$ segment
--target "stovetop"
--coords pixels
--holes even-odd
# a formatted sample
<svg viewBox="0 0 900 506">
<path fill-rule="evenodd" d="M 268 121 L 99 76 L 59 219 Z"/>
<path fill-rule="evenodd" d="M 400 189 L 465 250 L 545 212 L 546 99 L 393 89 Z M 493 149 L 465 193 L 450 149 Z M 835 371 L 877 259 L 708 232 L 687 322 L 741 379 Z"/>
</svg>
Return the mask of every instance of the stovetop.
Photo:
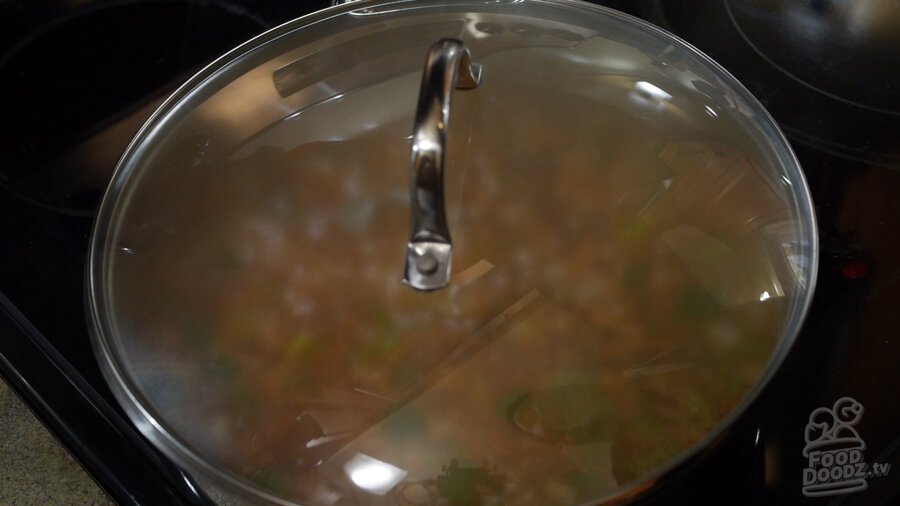
<svg viewBox="0 0 900 506">
<path fill-rule="evenodd" d="M 648 19 L 681 36 L 731 70 L 770 111 L 787 134 L 801 162 L 813 196 L 820 235 L 820 269 L 815 295 L 805 326 L 782 368 L 761 396 L 719 442 L 642 500 L 649 503 L 727 501 L 731 504 L 787 503 L 886 504 L 900 502 L 900 469 L 889 469 L 900 462 L 900 320 L 894 314 L 900 306 L 900 91 L 897 60 L 900 12 L 888 2 L 785 2 L 644 0 L 599 2 Z M 235 0 L 25 1 L 0 2 L 0 87 L 6 126 L 0 166 L 0 373 L 117 502 L 124 504 L 205 504 L 211 501 L 187 475 L 147 443 L 119 409 L 98 368 L 90 343 L 84 313 L 84 266 L 95 207 L 119 155 L 142 122 L 175 86 L 217 55 L 260 32 L 329 3 Z M 857 452 L 810 452 L 810 416 L 840 416 L 847 407 L 862 416 L 842 427 L 853 431 Z M 826 454 L 868 464 L 866 476 L 834 475 Z"/>
</svg>

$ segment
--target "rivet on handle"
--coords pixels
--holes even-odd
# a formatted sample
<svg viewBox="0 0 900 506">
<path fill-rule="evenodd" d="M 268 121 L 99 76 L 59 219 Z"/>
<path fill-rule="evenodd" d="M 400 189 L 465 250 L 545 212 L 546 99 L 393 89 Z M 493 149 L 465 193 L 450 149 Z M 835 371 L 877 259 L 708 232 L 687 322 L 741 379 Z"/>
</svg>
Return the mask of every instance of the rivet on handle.
<svg viewBox="0 0 900 506">
<path fill-rule="evenodd" d="M 452 244 L 445 213 L 443 181 L 443 172 L 450 116 L 450 105 L 454 89 L 473 89 L 481 83 L 481 66 L 472 62 L 469 52 L 461 41 L 453 39 L 441 39 L 431 47 L 426 60 L 413 129 L 411 160 L 411 221 L 403 282 L 416 289 L 426 291 L 437 290 L 448 285 L 451 272 Z"/>
</svg>

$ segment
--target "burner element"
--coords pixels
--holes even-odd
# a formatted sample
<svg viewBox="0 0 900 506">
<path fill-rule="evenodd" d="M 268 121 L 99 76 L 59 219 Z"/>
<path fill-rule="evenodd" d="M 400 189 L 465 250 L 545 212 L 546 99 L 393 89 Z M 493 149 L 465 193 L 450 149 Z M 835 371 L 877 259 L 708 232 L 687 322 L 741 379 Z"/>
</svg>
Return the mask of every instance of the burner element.
<svg viewBox="0 0 900 506">
<path fill-rule="evenodd" d="M 198 68 L 234 46 L 267 28 L 267 24 L 249 11 L 220 2 L 148 1 L 91 3 L 21 36 L 13 46 L 0 56 L 0 81 L 3 87 L 3 109 L 9 126 L 7 144 L 15 148 L 0 153 L 0 184 L 3 190 L 39 207 L 49 207 L 64 214 L 92 215 L 99 195 L 121 152 L 146 118 L 171 90 Z"/>
</svg>

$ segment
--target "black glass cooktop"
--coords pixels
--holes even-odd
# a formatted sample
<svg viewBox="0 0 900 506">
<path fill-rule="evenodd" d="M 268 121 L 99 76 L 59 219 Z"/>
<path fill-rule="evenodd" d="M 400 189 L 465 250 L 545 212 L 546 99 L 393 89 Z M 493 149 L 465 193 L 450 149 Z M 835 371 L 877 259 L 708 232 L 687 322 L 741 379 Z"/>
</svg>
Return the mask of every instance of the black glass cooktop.
<svg viewBox="0 0 900 506">
<path fill-rule="evenodd" d="M 647 19 L 685 38 L 731 71 L 769 109 L 788 136 L 802 164 L 813 195 L 820 234 L 820 268 L 815 297 L 803 331 L 786 362 L 767 389 L 721 441 L 640 500 L 647 503 L 810 504 L 894 504 L 900 496 L 900 432 L 900 318 L 900 97 L 900 7 L 893 1 L 807 1 L 640 0 L 603 3 Z M 96 365 L 85 322 L 83 296 L 85 256 L 95 208 L 117 158 L 140 125 L 175 86 L 218 55 L 258 33 L 331 2 L 178 0 L 56 1 L 0 1 L 0 99 L 5 122 L 0 167 L 0 373 L 119 504 L 204 504 L 210 501 L 189 476 L 152 448 L 119 410 Z"/>
</svg>

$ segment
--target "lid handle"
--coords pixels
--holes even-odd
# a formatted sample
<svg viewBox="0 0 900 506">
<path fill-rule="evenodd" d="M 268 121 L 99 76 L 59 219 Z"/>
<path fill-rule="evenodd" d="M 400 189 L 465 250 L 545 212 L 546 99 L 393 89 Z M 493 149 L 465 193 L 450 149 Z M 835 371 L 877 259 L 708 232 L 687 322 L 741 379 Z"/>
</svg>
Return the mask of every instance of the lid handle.
<svg viewBox="0 0 900 506">
<path fill-rule="evenodd" d="M 481 65 L 472 62 L 469 52 L 461 41 L 453 39 L 441 39 L 431 47 L 426 60 L 413 129 L 411 160 L 411 223 L 406 259 L 404 283 L 416 289 L 426 291 L 437 290 L 448 285 L 451 272 L 452 244 L 445 214 L 443 179 L 443 171 L 450 115 L 450 105 L 454 89 L 473 89 L 481 83 Z"/>
</svg>

